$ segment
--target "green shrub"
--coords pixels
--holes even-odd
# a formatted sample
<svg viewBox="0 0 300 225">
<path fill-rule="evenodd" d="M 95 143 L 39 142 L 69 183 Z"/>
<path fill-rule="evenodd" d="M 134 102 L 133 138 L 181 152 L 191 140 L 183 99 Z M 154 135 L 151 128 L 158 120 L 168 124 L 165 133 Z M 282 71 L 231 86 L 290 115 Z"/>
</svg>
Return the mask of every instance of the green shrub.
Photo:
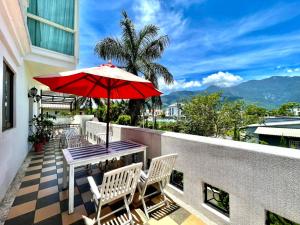
<svg viewBox="0 0 300 225">
<path fill-rule="evenodd" d="M 117 123 L 121 125 L 130 125 L 131 123 L 131 119 L 130 115 L 120 115 L 118 118 Z"/>
</svg>

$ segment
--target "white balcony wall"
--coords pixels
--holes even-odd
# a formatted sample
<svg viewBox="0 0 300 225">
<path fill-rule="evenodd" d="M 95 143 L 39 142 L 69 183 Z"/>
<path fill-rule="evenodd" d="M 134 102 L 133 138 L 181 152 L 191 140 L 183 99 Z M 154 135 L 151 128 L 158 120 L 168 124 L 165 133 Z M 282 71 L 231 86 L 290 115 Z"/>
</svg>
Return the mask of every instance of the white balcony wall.
<svg viewBox="0 0 300 225">
<path fill-rule="evenodd" d="M 26 31 L 16 27 L 17 25 L 22 23 L 22 18 L 21 11 L 18 15 L 18 1 L 10 1 L 7 6 L 7 1 L 0 0 L 0 115 L 0 169 L 1 173 L 0 180 L 0 203 L 3 198 L 9 186 L 23 162 L 28 152 L 28 144 L 27 140 L 28 134 L 29 102 L 27 95 L 28 78 L 25 74 L 25 70 L 24 63 L 22 59 L 23 55 L 28 47 L 26 37 Z M 13 114 L 14 120 L 13 127 L 2 132 L 2 121 L 3 81 L 3 66 L 4 60 L 14 73 L 14 107 Z M 13 22 L 8 16 L 12 9 L 14 9 L 15 14 Z"/>
<path fill-rule="evenodd" d="M 185 207 L 201 217 L 203 221 L 212 224 L 257 225 L 261 225 L 265 224 L 266 216 L 266 210 L 270 211 L 300 224 L 300 180 L 299 176 L 300 166 L 300 151 L 285 148 L 240 142 L 220 139 L 144 129 L 117 125 L 113 125 L 113 140 L 129 139 L 149 146 L 148 151 L 148 159 L 161 155 L 172 153 L 178 153 L 179 156 L 175 166 L 175 169 L 184 173 L 184 191 L 182 192 L 170 186 L 168 189 L 169 194 Z M 227 218 L 204 203 L 203 182 L 210 184 L 223 190 L 230 194 L 230 217 Z M 104 130 L 105 124 L 97 122 L 87 122 L 86 127 L 86 131 L 91 137 L 101 130 Z"/>
<path fill-rule="evenodd" d="M 76 41 L 75 50 L 76 53 L 74 57 L 67 56 L 57 53 L 42 49 L 38 49 L 30 45 L 30 40 L 28 35 L 24 13 L 28 4 L 28 0 L 0 0 L 0 114 L 0 126 L 2 129 L 2 112 L 3 78 L 3 62 L 5 61 L 14 73 L 14 124 L 12 128 L 4 131 L 0 130 L 0 169 L 1 173 L 0 180 L 0 203 L 27 154 L 29 148 L 27 140 L 28 136 L 29 122 L 33 115 L 38 115 L 39 111 L 39 104 L 32 101 L 27 95 L 29 89 L 35 86 L 40 90 L 44 87 L 33 81 L 32 77 L 38 75 L 54 73 L 75 68 L 78 61 L 78 36 Z M 76 34 L 78 34 L 78 1 L 76 0 L 77 13 L 76 22 Z"/>
</svg>

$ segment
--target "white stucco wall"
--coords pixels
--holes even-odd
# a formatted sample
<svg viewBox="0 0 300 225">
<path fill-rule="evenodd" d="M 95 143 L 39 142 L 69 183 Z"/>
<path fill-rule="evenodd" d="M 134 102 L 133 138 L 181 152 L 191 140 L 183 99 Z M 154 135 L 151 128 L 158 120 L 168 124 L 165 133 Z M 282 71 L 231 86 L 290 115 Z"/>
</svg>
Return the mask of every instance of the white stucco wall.
<svg viewBox="0 0 300 225">
<path fill-rule="evenodd" d="M 22 12 L 27 10 L 20 7 L 28 5 L 18 0 L 0 0 L 0 169 L 1 173 L 0 180 L 0 203 L 10 184 L 20 167 L 28 152 L 28 144 L 27 140 L 29 127 L 29 120 L 34 115 L 38 115 L 39 111 L 39 104 L 32 102 L 32 99 L 28 99 L 27 95 L 28 91 L 31 87 L 35 86 L 40 90 L 40 84 L 33 81 L 32 77 L 37 75 L 48 74 L 56 72 L 75 68 L 78 61 L 77 55 L 73 57 L 66 56 L 61 54 L 42 49 L 38 51 L 34 51 L 30 43 L 25 21 Z M 3 63 L 4 59 L 10 67 L 15 72 L 14 81 L 14 127 L 6 131 L 2 131 L 2 112 L 3 78 Z M 75 46 L 76 55 L 78 52 L 78 42 Z M 76 29 L 76 39 L 78 32 L 77 27 Z M 76 0 L 76 5 L 78 8 L 78 1 Z"/>
<path fill-rule="evenodd" d="M 27 141 L 28 133 L 28 127 L 29 109 L 28 105 L 29 105 L 27 94 L 27 86 L 28 81 L 26 76 L 23 61 L 19 66 L 13 58 L 12 55 L 9 51 L 6 44 L 0 38 L 0 107 L 0 114 L 1 112 L 0 121 L 0 169 L 1 173 L 0 180 L 0 202 L 5 194 L 7 189 L 21 165 L 27 154 L 28 150 L 28 145 Z M 14 80 L 14 95 L 15 99 L 14 103 L 14 127 L 8 130 L 2 131 L 2 109 L 3 87 L 3 61 L 4 59 L 11 68 L 15 73 Z"/>
<path fill-rule="evenodd" d="M 179 157 L 174 168 L 184 173 L 184 191 L 182 192 L 170 186 L 167 190 L 186 207 L 206 221 L 211 221 L 217 224 L 252 225 L 261 225 L 265 224 L 265 219 L 266 209 L 300 224 L 300 180 L 299 176 L 300 166 L 300 151 L 292 149 L 248 143 L 169 132 L 165 132 L 115 125 L 113 127 L 114 140 L 127 139 L 133 140 L 149 146 L 148 153 L 148 158 L 171 153 L 178 153 Z M 227 218 L 204 204 L 203 185 L 204 182 L 222 189 L 230 194 L 230 218 Z M 87 132 L 92 134 L 102 128 L 106 124 L 95 122 L 87 122 Z"/>
</svg>

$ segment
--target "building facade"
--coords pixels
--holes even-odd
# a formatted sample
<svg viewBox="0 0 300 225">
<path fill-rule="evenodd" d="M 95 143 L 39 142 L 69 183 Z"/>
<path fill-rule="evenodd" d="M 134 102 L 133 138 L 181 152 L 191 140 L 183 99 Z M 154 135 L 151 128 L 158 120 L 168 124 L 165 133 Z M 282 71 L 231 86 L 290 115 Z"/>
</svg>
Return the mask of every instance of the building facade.
<svg viewBox="0 0 300 225">
<path fill-rule="evenodd" d="M 292 110 L 293 115 L 296 116 L 300 116 L 300 107 L 298 106 L 299 107 L 294 107 Z"/>
<path fill-rule="evenodd" d="M 78 0 L 51 1 L 47 0 L 42 1 L 36 0 L 0 0 L 0 94 L 1 116 L 0 123 L 2 128 L 0 132 L 0 168 L 3 176 L 0 177 L 0 200 L 2 199 L 28 152 L 29 148 L 27 140 L 29 131 L 29 122 L 33 116 L 39 113 L 39 103 L 34 102 L 32 98 L 28 98 L 28 91 L 34 86 L 39 90 L 46 88 L 37 83 L 32 79 L 34 76 L 55 73 L 76 68 L 78 60 L 79 47 L 78 40 Z"/>
<path fill-rule="evenodd" d="M 182 117 L 182 108 L 183 104 L 181 103 L 175 103 L 170 105 L 169 105 L 166 111 L 166 116 L 169 117 L 177 117 L 175 118 L 179 117 L 178 118 Z"/>
</svg>

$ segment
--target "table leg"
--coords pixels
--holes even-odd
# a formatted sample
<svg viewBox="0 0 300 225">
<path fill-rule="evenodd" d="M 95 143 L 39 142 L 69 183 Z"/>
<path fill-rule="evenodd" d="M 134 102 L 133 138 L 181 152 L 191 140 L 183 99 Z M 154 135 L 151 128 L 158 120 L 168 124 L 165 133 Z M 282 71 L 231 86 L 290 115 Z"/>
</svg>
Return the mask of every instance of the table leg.
<svg viewBox="0 0 300 225">
<path fill-rule="evenodd" d="M 70 165 L 69 170 L 69 192 L 68 190 L 69 194 L 69 214 L 73 213 L 74 211 L 74 165 Z"/>
<path fill-rule="evenodd" d="M 67 174 L 68 170 L 67 172 L 68 169 L 67 164 L 65 159 L 63 157 L 63 189 L 66 189 L 67 187 Z"/>
<path fill-rule="evenodd" d="M 145 149 L 143 153 L 144 159 L 143 170 L 146 170 L 147 168 L 147 160 L 146 151 Z"/>
</svg>

